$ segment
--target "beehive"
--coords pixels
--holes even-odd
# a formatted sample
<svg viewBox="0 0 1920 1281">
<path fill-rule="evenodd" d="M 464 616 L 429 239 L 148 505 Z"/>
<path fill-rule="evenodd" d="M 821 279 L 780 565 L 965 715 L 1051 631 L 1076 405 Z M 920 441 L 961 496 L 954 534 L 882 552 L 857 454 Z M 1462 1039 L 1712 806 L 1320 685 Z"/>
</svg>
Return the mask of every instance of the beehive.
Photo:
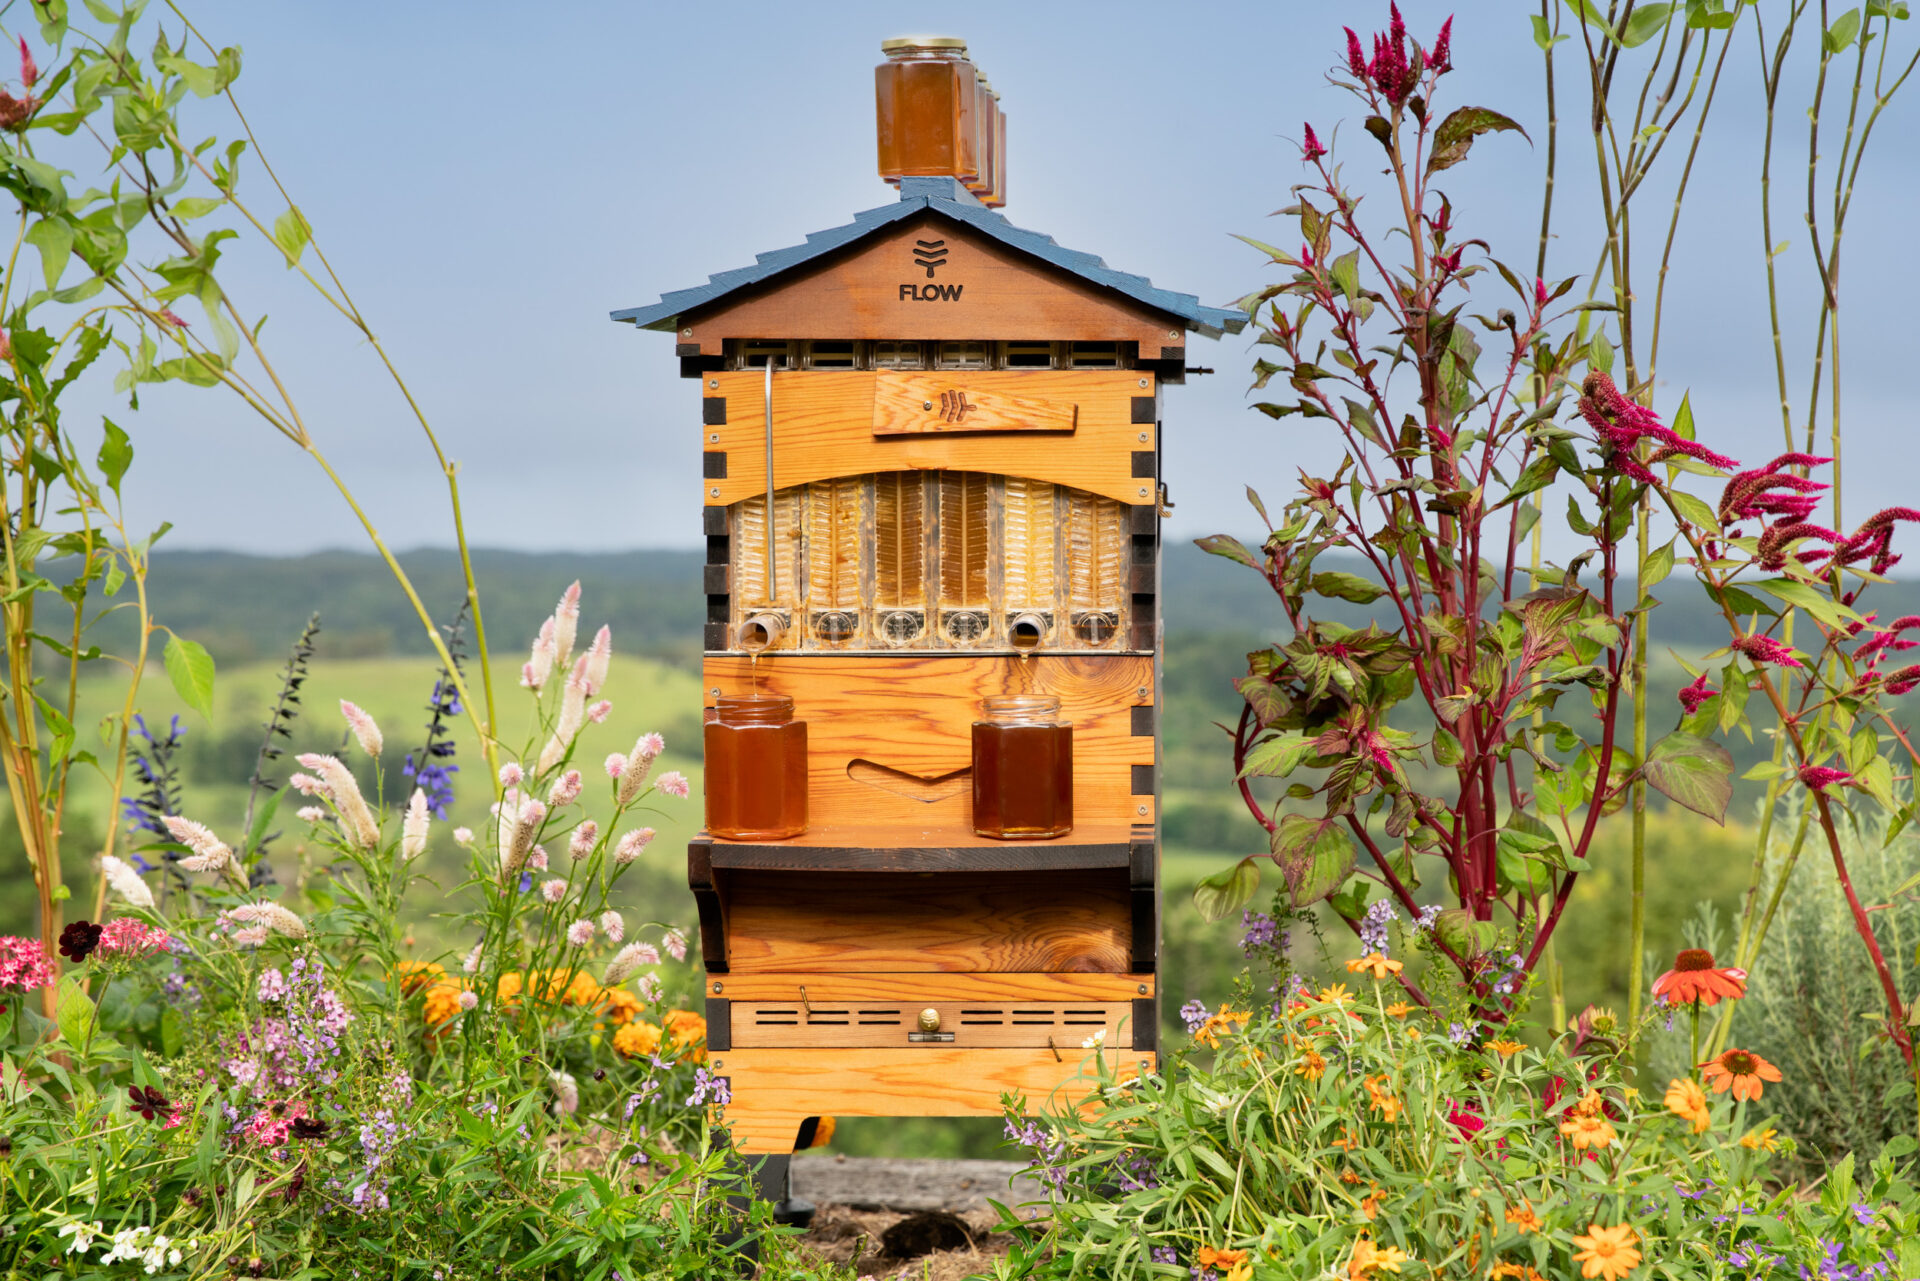
<svg viewBox="0 0 1920 1281">
<path fill-rule="evenodd" d="M 1041 1102 L 1074 1085 L 1090 1052 L 1124 1074 L 1153 1064 L 1157 1023 L 1159 580 L 1161 388 L 1184 381 L 1187 334 L 1238 330 L 1243 320 L 1017 228 L 982 204 L 1005 194 L 1005 119 L 976 92 L 967 120 L 904 111 L 888 93 L 903 56 L 896 46 L 878 72 L 882 175 L 899 186 L 899 201 L 616 319 L 674 333 L 683 375 L 700 380 L 708 613 L 703 670 L 707 701 L 753 691 L 789 695 L 808 728 L 808 830 L 792 839 L 754 843 L 698 837 L 689 848 L 689 880 L 699 904 L 712 1063 L 732 1086 L 728 1122 L 742 1151 L 784 1157 L 809 1116 L 995 1115 L 1006 1091 Z M 1052 841 L 1000 841 L 974 834 L 970 809 L 971 727 L 983 696 L 1021 691 L 1056 695 L 1073 730 L 1074 830 Z M 909 57 L 937 63 L 936 105 L 977 76 L 958 41 L 918 41 Z"/>
</svg>

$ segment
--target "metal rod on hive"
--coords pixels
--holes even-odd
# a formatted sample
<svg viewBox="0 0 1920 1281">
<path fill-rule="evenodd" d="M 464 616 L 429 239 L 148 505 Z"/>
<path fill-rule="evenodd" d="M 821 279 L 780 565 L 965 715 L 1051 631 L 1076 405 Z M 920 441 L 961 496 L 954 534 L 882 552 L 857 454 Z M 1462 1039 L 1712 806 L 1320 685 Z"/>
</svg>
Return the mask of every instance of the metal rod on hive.
<svg viewBox="0 0 1920 1281">
<path fill-rule="evenodd" d="M 786 627 L 777 614 L 777 566 L 775 555 L 776 496 L 774 471 L 773 356 L 768 352 L 765 365 L 764 414 L 766 483 L 765 515 L 763 525 L 765 544 L 765 610 L 749 617 L 740 625 L 739 644 L 742 649 L 754 655 L 778 645 Z"/>
</svg>

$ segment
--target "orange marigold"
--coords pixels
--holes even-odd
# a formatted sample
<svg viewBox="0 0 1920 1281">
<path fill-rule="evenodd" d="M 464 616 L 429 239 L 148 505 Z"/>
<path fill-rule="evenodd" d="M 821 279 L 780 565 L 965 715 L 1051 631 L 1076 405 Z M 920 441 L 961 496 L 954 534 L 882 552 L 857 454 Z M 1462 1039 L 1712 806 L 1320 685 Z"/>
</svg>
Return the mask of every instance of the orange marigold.
<svg viewBox="0 0 1920 1281">
<path fill-rule="evenodd" d="M 518 971 L 502 974 L 497 984 L 496 999 L 501 1006 L 508 1009 L 517 1008 L 519 998 L 523 992 L 525 985 L 523 975 Z"/>
<path fill-rule="evenodd" d="M 1690 1078 L 1680 1078 L 1671 1080 L 1664 1097 L 1665 1106 L 1676 1115 L 1691 1123 L 1692 1131 L 1697 1134 L 1705 1132 L 1711 1125 L 1711 1114 L 1707 1098 L 1700 1085 Z"/>
<path fill-rule="evenodd" d="M 659 1047 L 662 1037 L 661 1028 L 644 1020 L 634 1019 L 618 1029 L 613 1038 L 613 1048 L 620 1054 L 627 1057 L 639 1057 L 653 1054 Z"/>
<path fill-rule="evenodd" d="M 1703 1078 L 1710 1082 L 1715 1093 L 1724 1093 L 1731 1089 L 1736 1100 L 1757 1100 L 1762 1096 L 1764 1081 L 1779 1082 L 1783 1079 L 1779 1069 L 1755 1053 L 1740 1049 L 1729 1049 L 1718 1057 L 1701 1065 Z"/>
<path fill-rule="evenodd" d="M 1201 1246 L 1196 1256 L 1196 1263 L 1203 1268 L 1230 1268 L 1246 1260 L 1248 1251 L 1241 1249 L 1219 1249 L 1209 1246 Z"/>
<path fill-rule="evenodd" d="M 676 1052 L 675 1057 L 687 1061 L 704 1062 L 707 1056 L 706 1045 L 707 1024 L 703 1016 L 690 1010 L 671 1010 L 663 1017 L 663 1026 L 667 1042 Z"/>
<path fill-rule="evenodd" d="M 1702 949 L 1685 949 L 1678 954 L 1674 968 L 1660 975 L 1652 986 L 1652 994 L 1676 1006 L 1695 1002 L 1710 1007 L 1722 999 L 1737 999 L 1745 995 L 1746 971 L 1733 968 L 1715 968 L 1712 952 Z"/>
<path fill-rule="evenodd" d="M 1581 1275 L 1589 1281 L 1598 1277 L 1605 1281 L 1618 1281 L 1640 1264 L 1639 1236 L 1628 1224 L 1605 1228 L 1595 1223 L 1590 1226 L 1588 1235 L 1573 1235 L 1571 1243 L 1582 1249 L 1573 1255 L 1573 1260 L 1581 1264 Z"/>
<path fill-rule="evenodd" d="M 626 1025 L 638 1014 L 643 1007 L 637 996 L 624 989 L 602 989 L 601 995 L 602 999 L 601 1008 L 608 1018 L 616 1027 Z"/>
<path fill-rule="evenodd" d="M 396 969 L 402 993 L 410 994 L 429 984 L 446 978 L 446 970 L 437 963 L 408 960 L 402 960 L 397 963 Z"/>
<path fill-rule="evenodd" d="M 428 1029 L 438 1029 L 461 1013 L 460 999 L 466 985 L 456 982 L 437 982 L 427 989 L 423 1002 L 423 1020 Z"/>
</svg>

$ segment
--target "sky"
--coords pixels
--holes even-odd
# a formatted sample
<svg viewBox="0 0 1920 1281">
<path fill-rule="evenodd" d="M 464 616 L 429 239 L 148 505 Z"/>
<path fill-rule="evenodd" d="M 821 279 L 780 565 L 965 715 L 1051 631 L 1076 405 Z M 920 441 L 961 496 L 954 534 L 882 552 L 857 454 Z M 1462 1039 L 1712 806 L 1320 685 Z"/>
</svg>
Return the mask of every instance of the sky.
<svg viewBox="0 0 1920 1281">
<path fill-rule="evenodd" d="M 467 529 L 475 545 L 546 551 L 691 547 L 701 541 L 698 384 L 680 379 L 669 336 L 611 323 L 608 311 L 652 301 L 897 198 L 874 174 L 872 69 L 883 37 L 926 30 L 964 35 L 1008 112 L 1009 219 L 1218 306 L 1275 278 L 1234 232 L 1288 246 L 1298 226 L 1268 215 L 1291 201 L 1302 121 L 1338 138 L 1349 178 L 1383 213 L 1388 195 L 1348 94 L 1327 82 L 1349 23 L 1364 33 L 1385 24 L 1385 3 L 1061 3 L 717 5 L 198 0 L 186 7 L 203 34 L 245 51 L 238 93 L 270 157 L 459 466 Z M 1753 463 L 1780 449 L 1757 186 L 1763 119 L 1754 31 L 1744 17 L 1695 169 L 1673 256 L 1654 407 L 1667 415 L 1689 393 L 1702 440 Z M 170 388 L 144 393 L 138 413 L 102 390 L 79 408 L 108 413 L 132 434 L 137 457 L 127 490 L 135 524 L 174 523 L 169 545 L 282 553 L 367 545 L 350 511 L 310 460 L 222 392 Z M 243 313 L 270 316 L 264 337 L 312 432 L 394 548 L 452 543 L 447 496 L 423 437 L 369 349 L 266 252 L 230 252 L 224 280 Z M 1879 121 L 1848 224 L 1843 282 L 1848 516 L 1914 499 L 1910 216 L 1920 178 L 1920 85 L 1910 85 Z M 1176 507 L 1169 538 L 1254 528 L 1243 486 L 1284 502 L 1300 468 L 1330 470 L 1334 455 L 1323 430 L 1250 411 L 1251 335 L 1189 345 L 1189 361 L 1218 371 L 1166 392 L 1165 475 Z M 1472 103 L 1505 112 L 1532 135 L 1487 135 L 1444 182 L 1461 228 L 1529 275 L 1537 246 L 1546 134 L 1541 62 L 1524 4 L 1484 0 L 1458 7 L 1443 109 Z M 1789 364 L 1802 417 L 1815 287 L 1804 225 L 1812 40 L 1795 45 L 1779 110 L 1775 224 Z M 1593 146 L 1576 42 L 1560 45 L 1560 160 L 1548 276 L 1586 275 L 1598 248 Z M 1643 304 L 1670 196 L 1650 193 L 1642 215 Z M 1408 26 L 1426 42 L 1453 6 L 1408 0 Z M 1669 193 L 1686 139 L 1676 137 L 1651 184 Z M 189 123 L 202 133 L 231 133 L 230 119 L 200 103 Z M 1488 311 L 1506 302 L 1491 272 L 1475 283 Z M 252 169 L 244 180 L 269 216 L 280 212 Z M 1896 52 L 1920 38 L 1910 22 L 1896 32 Z"/>
</svg>

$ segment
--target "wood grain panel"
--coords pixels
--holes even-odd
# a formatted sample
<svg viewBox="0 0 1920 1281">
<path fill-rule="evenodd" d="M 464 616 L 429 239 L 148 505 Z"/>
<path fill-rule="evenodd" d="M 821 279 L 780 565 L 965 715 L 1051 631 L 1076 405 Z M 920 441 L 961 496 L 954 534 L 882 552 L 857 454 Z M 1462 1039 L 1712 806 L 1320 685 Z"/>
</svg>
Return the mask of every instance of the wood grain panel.
<svg viewBox="0 0 1920 1281">
<path fill-rule="evenodd" d="M 1184 323 L 989 239 L 959 223 L 930 214 L 875 235 L 841 255 L 785 273 L 762 286 L 729 294 L 708 309 L 692 309 L 681 317 L 677 342 L 714 357 L 728 338 L 937 339 L 1132 341 L 1156 357 L 1162 346 L 1184 342 Z M 932 280 L 913 261 L 913 241 L 930 235 L 945 238 L 949 255 Z"/>
<path fill-rule="evenodd" d="M 1076 426 L 1072 434 L 1018 432 L 994 434 L 923 433 L 875 437 L 877 384 L 886 371 L 781 371 L 773 379 L 775 482 L 777 488 L 873 472 L 945 469 L 1020 476 L 1078 488 L 1126 503 L 1150 502 L 1153 482 L 1134 477 L 1133 452 L 1154 449 L 1154 424 L 1133 423 L 1132 398 L 1152 394 L 1154 375 L 1138 370 L 929 371 L 920 375 L 931 389 L 964 389 L 972 396 L 1041 401 L 1075 408 Z M 702 382 L 707 398 L 727 401 L 726 423 L 701 427 L 704 450 L 727 454 L 726 475 L 701 481 L 704 503 L 713 507 L 765 494 L 765 374 L 759 370 L 710 373 Z"/>
<path fill-rule="evenodd" d="M 876 371 L 873 434 L 878 437 L 904 435 L 1027 432 L 1071 433 L 1076 429 L 1077 407 L 1073 402 L 981 390 L 966 371 L 919 373 Z"/>
<path fill-rule="evenodd" d="M 1025 1096 L 1030 1110 L 1085 1104 L 1099 1087 L 1091 1052 L 1079 1051 L 1058 1063 L 1047 1049 L 962 1049 L 950 1045 L 907 1049 L 760 1049 L 731 1051 L 713 1060 L 714 1071 L 729 1078 L 733 1102 L 725 1112 L 737 1149 L 750 1153 L 791 1152 L 800 1123 L 808 1116 L 999 1116 L 1002 1093 Z M 1152 1052 L 1105 1050 L 1103 1054 L 1122 1080 L 1157 1062 Z"/>
<path fill-rule="evenodd" d="M 1105 1046 L 1125 1048 L 1131 1039 L 1132 1004 L 1072 1002 L 1032 1003 L 928 1001 L 832 1002 L 816 997 L 805 1003 L 732 1002 L 731 1009 L 732 1044 L 736 1047 L 886 1047 L 924 1049 L 992 1047 L 1046 1049 L 1067 1063 L 1086 1053 L 1085 1041 L 1099 1034 Z M 920 1013 L 932 1008 L 940 1017 L 939 1033 L 953 1037 L 950 1042 L 913 1042 Z"/>
<path fill-rule="evenodd" d="M 709 865 L 722 868 L 908 873 L 967 871 L 1030 871 L 1130 867 L 1134 846 L 1117 841 L 1090 841 L 1084 831 L 1046 842 L 997 841 L 979 837 L 971 846 L 944 842 L 944 834 L 890 826 L 835 827 L 814 834 L 816 841 L 832 836 L 848 839 L 845 845 L 804 844 L 794 840 L 763 844 L 712 840 L 708 835 L 696 839 L 707 843 Z M 905 839 L 932 843 L 899 845 Z"/>
<path fill-rule="evenodd" d="M 1121 1001 L 1152 995 L 1156 989 L 1156 977 L 1068 972 L 1038 973 L 800 973 L 742 974 L 709 980 L 708 992 L 738 1001 L 836 1001 L 973 1002 L 1082 1001 Z"/>
<path fill-rule="evenodd" d="M 877 876 L 854 873 L 728 871 L 728 964 L 732 974 L 783 972 L 1009 971 L 1126 972 L 1131 965 L 1131 898 L 1124 871 L 1055 873 L 965 873 Z"/>
<path fill-rule="evenodd" d="M 1154 738 L 1133 734 L 1133 708 L 1155 702 L 1152 655 L 1045 655 L 1024 660 L 1009 655 L 780 653 L 776 656 L 709 656 L 704 661 L 702 686 L 711 707 L 716 689 L 726 696 L 758 689 L 794 698 L 796 717 L 807 721 L 809 746 L 809 831 L 790 843 L 798 845 L 856 846 L 848 833 L 881 834 L 874 844 L 893 847 L 994 845 L 971 831 L 971 787 L 943 794 L 930 789 L 925 800 L 862 780 L 849 770 L 857 759 L 931 780 L 971 768 L 971 730 L 982 697 L 1032 691 L 1060 696 L 1063 717 L 1074 726 L 1074 831 L 1064 842 L 1128 841 L 1131 825 L 1153 823 L 1156 797 L 1134 795 L 1132 766 L 1154 762 Z"/>
</svg>

